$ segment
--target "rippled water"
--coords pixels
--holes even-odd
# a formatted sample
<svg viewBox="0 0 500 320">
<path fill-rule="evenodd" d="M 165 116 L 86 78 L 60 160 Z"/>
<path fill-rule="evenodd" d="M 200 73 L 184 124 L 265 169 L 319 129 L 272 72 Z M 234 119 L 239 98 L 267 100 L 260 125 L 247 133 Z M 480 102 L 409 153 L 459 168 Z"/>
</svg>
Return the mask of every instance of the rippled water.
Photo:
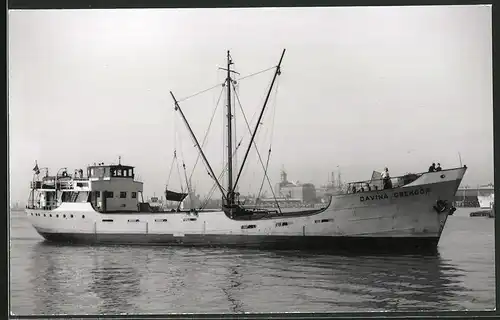
<svg viewBox="0 0 500 320">
<path fill-rule="evenodd" d="M 45 243 L 24 218 L 22 212 L 13 212 L 11 219 L 11 249 L 10 254 L 11 290 L 11 311 L 15 314 L 62 314 L 164 313 L 201 312 L 221 313 L 244 312 L 301 312 L 446 310 L 493 310 L 495 306 L 494 249 L 494 220 L 486 218 L 469 218 L 467 209 L 460 209 L 449 219 L 439 246 L 439 254 L 431 256 L 345 256 L 312 253 L 224 249 L 200 249 L 156 247 L 100 246 L 93 247 L 54 245 Z"/>
</svg>

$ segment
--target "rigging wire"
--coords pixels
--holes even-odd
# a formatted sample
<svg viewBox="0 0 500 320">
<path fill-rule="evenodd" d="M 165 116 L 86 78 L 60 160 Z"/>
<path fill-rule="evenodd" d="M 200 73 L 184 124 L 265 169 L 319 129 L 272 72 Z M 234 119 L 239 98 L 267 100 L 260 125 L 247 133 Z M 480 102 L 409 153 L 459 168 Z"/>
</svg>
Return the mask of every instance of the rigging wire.
<svg viewBox="0 0 500 320">
<path fill-rule="evenodd" d="M 184 189 L 182 181 L 182 177 L 180 173 L 179 162 L 177 155 L 176 151 L 174 154 L 177 166 L 177 170 L 180 184 L 181 192 L 184 193 Z M 176 129 L 176 136 L 179 141 L 180 147 L 182 161 L 184 158 L 184 157 L 182 153 L 182 139 L 178 137 L 178 132 Z M 175 118 L 174 128 L 178 127 L 177 126 L 177 121 Z"/>
<path fill-rule="evenodd" d="M 202 206 L 201 205 L 201 209 L 204 209 L 210 200 L 212 196 L 216 189 L 216 185 L 215 182 L 209 191 L 209 192 Z M 219 179 L 223 179 L 222 178 L 224 174 L 227 170 L 227 168 L 224 170 L 223 170 L 219 176 Z"/>
<path fill-rule="evenodd" d="M 172 159 L 172 161 L 170 167 L 169 173 L 166 184 L 166 189 L 168 189 L 168 187 L 171 176 L 174 162 L 176 158 L 176 150 L 174 150 L 174 155 Z"/>
<path fill-rule="evenodd" d="M 174 161 L 176 163 L 178 175 L 179 176 L 181 192 L 183 193 L 184 191 L 182 180 L 180 173 L 179 164 L 177 154 L 177 138 L 178 140 L 176 126 L 177 126 L 177 122 L 175 117 L 173 117 L 173 124 L 174 132 L 173 136 L 174 152 L 172 160 L 170 167 L 169 173 L 166 184 L 166 189 L 168 189 L 174 165 Z"/>
<path fill-rule="evenodd" d="M 194 97 L 199 95 L 216 88 L 222 85 L 224 83 L 218 83 L 218 84 L 211 87 L 207 89 L 202 90 L 196 93 L 178 100 L 178 104 L 179 103 L 186 100 Z"/>
<path fill-rule="evenodd" d="M 221 97 L 222 97 L 223 89 L 222 89 L 219 95 L 219 97 L 217 101 L 216 106 L 210 120 L 209 125 L 205 134 L 203 141 L 201 145 L 201 148 L 203 148 L 205 144 L 212 124 L 217 110 L 218 108 Z M 193 175 L 201 155 L 199 151 L 194 165 L 190 175 L 189 178 L 190 181 Z"/>
<path fill-rule="evenodd" d="M 232 105 L 232 112 L 234 120 L 232 137 L 234 137 L 234 141 L 236 141 L 237 133 L 237 124 L 236 111 L 236 107 L 234 103 Z M 233 91 L 232 102 L 233 100 L 234 102 L 237 91 L 237 89 L 239 93 L 239 82 L 235 80 L 233 83 L 234 90 Z M 236 152 L 233 158 L 234 159 L 233 168 L 237 173 L 238 167 L 238 155 Z M 233 192 L 238 192 L 238 190 L 233 190 Z"/>
<path fill-rule="evenodd" d="M 211 174 L 210 173 L 212 170 L 209 164 L 205 158 L 204 164 L 208 174 L 211 178 L 215 180 L 215 181 L 223 191 L 223 190 L 222 186 L 218 183 L 217 178 Z M 199 149 L 202 149 L 201 148 L 198 143 L 195 135 L 190 129 L 191 137 L 192 141 L 194 142 Z M 185 118 L 184 119 L 188 128 L 190 128 Z M 199 153 L 203 153 L 201 150 L 198 150 Z M 181 155 L 184 160 L 184 157 L 182 153 Z M 182 145 L 181 147 L 181 154 L 182 152 Z M 177 104 L 176 106 L 178 106 L 178 101 Z"/>
<path fill-rule="evenodd" d="M 205 203 L 202 208 L 204 208 L 210 199 L 214 192 L 216 187 L 216 184 L 214 183 L 211 188 L 208 195 Z M 228 171 L 228 163 L 226 163 L 222 171 L 219 176 L 219 180 L 222 179 L 223 175 Z M 242 138 L 239 143 L 236 147 L 233 153 L 233 155 L 235 155 L 241 145 L 243 138 Z"/>
<path fill-rule="evenodd" d="M 173 122 L 173 126 L 172 124 L 173 130 L 173 136 L 172 134 L 174 149 L 174 153 L 170 167 L 169 174 L 166 183 L 166 189 L 168 189 L 169 184 L 173 168 L 173 166 L 176 156 L 176 138 L 175 121 L 176 119 L 174 115 L 172 118 Z M 173 111 L 171 112 L 176 112 L 174 111 Z"/>
<path fill-rule="evenodd" d="M 219 86 L 223 85 L 225 82 L 219 83 L 211 87 L 200 91 L 191 95 L 178 100 L 179 103 L 186 100 L 194 97 L 199 95 L 216 88 Z M 245 79 L 249 78 L 276 68 L 274 65 L 273 67 L 272 67 L 265 69 L 262 70 L 237 79 L 237 81 L 241 81 Z"/>
<path fill-rule="evenodd" d="M 256 109 L 252 118 L 249 123 L 240 101 L 241 100 L 238 95 L 236 98 L 237 102 L 239 102 L 240 109 L 244 119 L 247 125 L 247 130 L 245 131 L 245 135 L 250 134 L 251 137 L 252 133 L 250 129 L 249 128 L 249 124 L 253 122 L 255 118 L 258 114 L 259 108 Z M 266 127 L 264 131 L 261 130 L 257 132 L 253 145 L 256 147 L 256 146 L 261 138 L 267 136 L 268 128 Z M 242 174 L 246 174 L 248 170 L 249 166 L 245 166 L 242 171 Z M 266 93 L 265 93 L 261 100 L 265 100 L 265 97 Z M 264 123 L 262 120 L 261 125 Z M 270 84 L 267 86 L 270 87 Z M 257 152 L 259 152 L 258 149 Z"/>
<path fill-rule="evenodd" d="M 282 213 L 274 192 L 272 185 L 268 176 L 266 168 L 265 168 L 259 151 L 256 145 L 255 141 L 253 141 L 253 144 L 254 146 L 260 161 L 264 170 L 264 174 L 268 181 L 272 193 L 279 211 L 280 211 L 280 215 Z M 247 127 L 250 133 L 251 133 L 251 130 L 248 122 L 242 107 L 241 102 L 238 95 L 236 95 L 238 103 L 242 112 L 244 119 L 247 125 Z"/>
<path fill-rule="evenodd" d="M 205 203 L 202 208 L 204 208 L 212 196 L 215 191 L 216 184 L 214 183 L 211 188 L 206 199 Z M 237 152 L 238 150 L 241 146 L 243 141 L 247 134 L 248 134 L 252 135 L 250 131 L 244 134 L 236 146 L 234 153 L 233 151 L 233 157 Z M 219 180 L 223 178 L 221 177 L 226 173 L 228 168 L 228 164 L 226 163 L 220 175 L 219 176 Z M 258 113 L 258 109 L 256 109 L 253 114 L 251 119 L 250 122 L 253 122 Z M 273 67 L 253 74 L 246 77 L 245 78 L 264 72 L 272 69 L 276 67 Z M 223 148 L 223 159 L 225 159 L 225 148 Z M 248 120 L 247 119 L 243 110 L 242 111 L 243 115 L 245 119 L 246 122 Z M 240 107 L 241 110 L 243 106 L 239 103 Z M 226 118 L 223 114 L 223 120 L 227 119 Z M 223 137 L 225 140 L 225 135 L 223 132 Z M 247 123 L 247 129 L 248 127 L 248 121 Z M 239 100 L 239 97 L 236 98 Z M 254 144 L 256 143 L 254 140 Z"/>
<path fill-rule="evenodd" d="M 222 85 L 224 88 L 225 81 L 204 90 L 202 90 L 196 93 L 178 100 L 178 102 L 182 102 L 211 90 L 215 89 L 217 87 Z M 275 66 L 256 72 L 240 78 L 235 81 L 239 82 L 252 77 L 276 68 Z M 213 114 L 208 128 L 205 137 L 203 141 L 202 146 L 204 145 L 214 117 L 216 111 L 222 95 L 223 90 L 221 90 L 216 107 Z M 188 182 L 186 180 L 187 186 L 188 191 L 189 189 L 189 180 L 190 181 L 200 157 L 200 153 L 198 151 L 198 156 L 194 165 Z M 177 132 L 174 136 L 174 159 L 178 159 L 176 154 Z M 179 167 L 179 163 L 177 160 L 177 169 L 181 185 L 181 192 L 183 192 L 182 180 Z M 184 157 L 182 149 L 182 142 L 180 138 L 179 140 L 180 148 L 183 165 L 184 169 L 185 169 Z M 241 104 L 239 101 L 239 97 L 233 83 L 235 97 L 236 96 L 240 106 L 240 108 L 243 112 Z M 233 156 L 235 155 L 241 144 L 245 135 L 241 139 L 235 149 Z M 219 175 L 219 179 L 223 176 L 227 169 L 228 164 L 226 164 L 226 168 L 222 170 L 221 174 Z M 246 117 L 243 113 L 246 122 L 249 129 L 249 133 L 252 134 Z M 215 190 L 216 183 L 214 183 L 211 189 L 213 194 Z M 257 110 L 256 110 L 253 115 L 251 120 L 252 122 L 257 114 Z M 259 153 L 259 158 L 262 165 L 264 168 L 262 160 Z M 174 119 L 174 129 L 177 122 Z M 221 188 L 225 191 L 223 187 Z M 270 182 L 268 177 L 269 184 Z M 213 177 L 214 179 L 217 177 Z M 255 140 L 254 143 L 255 146 Z"/>
<path fill-rule="evenodd" d="M 276 112 L 277 97 L 279 85 L 279 79 L 278 77 L 275 92 L 275 96 L 273 112 L 272 118 L 271 135 L 268 153 L 266 164 L 265 172 L 267 172 L 271 153 L 274 133 L 275 116 Z M 264 185 L 265 177 L 263 177 L 261 185 L 258 193 L 258 197 L 259 199 Z"/>
<path fill-rule="evenodd" d="M 214 192 L 215 192 L 216 184 L 214 183 L 211 188 L 205 201 L 205 204 L 201 207 L 203 208 L 207 205 Z M 246 136 L 248 133 L 247 131 L 241 138 L 236 146 L 234 151 L 233 154 L 233 158 L 237 153 L 238 149 L 241 147 L 243 140 Z M 225 164 L 220 175 L 219 176 L 219 181 L 221 180 L 228 169 L 228 165 L 226 162 Z M 259 110 L 255 110 L 253 115 L 252 116 L 251 121 L 252 123 L 258 113 L 256 112 Z M 223 130 L 222 134 L 224 143 L 226 140 L 226 135 Z M 226 148 L 222 148 L 223 150 L 223 159 L 225 159 L 225 156 Z M 226 117 L 223 112 L 223 123 L 225 123 L 227 117 Z"/>
<path fill-rule="evenodd" d="M 208 195 L 205 203 L 203 207 L 204 208 L 210 199 L 214 192 L 216 187 L 216 184 L 214 183 L 211 188 Z M 228 164 L 226 163 L 220 175 L 219 176 L 219 180 L 222 179 L 223 175 L 227 172 L 228 168 Z M 240 140 L 233 153 L 233 155 L 235 155 L 240 147 L 242 142 L 244 138 L 244 135 Z M 257 113 L 258 112 L 255 112 L 253 118 L 254 118 Z M 224 187 L 223 189 L 225 190 Z"/>
<path fill-rule="evenodd" d="M 268 71 L 276 68 L 276 66 L 275 66 L 259 71 L 237 79 L 237 81 L 241 81 L 243 80 L 257 75 Z"/>
<path fill-rule="evenodd" d="M 266 137 L 268 132 L 268 128 L 267 127 L 263 134 L 260 130 L 255 137 L 254 144 L 257 144 L 257 142 L 262 136 Z M 248 76 L 244 77 L 245 78 L 256 75 L 260 73 L 274 69 L 277 67 L 272 67 L 255 73 Z M 256 109 L 249 123 L 253 123 L 253 122 L 255 118 L 258 114 L 258 109 Z M 248 170 L 248 166 L 245 166 L 242 171 L 242 174 L 246 174 Z M 268 94 L 264 93 L 262 98 L 262 102 L 260 103 L 264 103 L 266 95 Z M 269 83 L 268 88 L 272 85 L 270 84 Z M 240 106 L 240 110 L 242 108 L 241 104 Z M 249 132 L 245 132 L 246 135 Z M 251 136 L 251 131 L 250 134 Z"/>
</svg>

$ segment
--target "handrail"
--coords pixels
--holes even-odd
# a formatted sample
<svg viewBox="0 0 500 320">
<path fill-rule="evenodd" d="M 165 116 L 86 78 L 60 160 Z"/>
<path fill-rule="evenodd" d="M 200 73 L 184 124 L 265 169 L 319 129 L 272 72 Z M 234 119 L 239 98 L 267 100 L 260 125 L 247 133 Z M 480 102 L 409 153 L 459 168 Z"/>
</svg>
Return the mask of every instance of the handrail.
<svg viewBox="0 0 500 320">
<path fill-rule="evenodd" d="M 388 178 L 391 179 L 396 179 L 405 177 L 411 175 L 416 175 L 419 177 L 425 174 L 434 173 L 432 172 L 422 172 L 418 173 L 408 173 L 404 175 L 393 177 Z M 345 184 L 349 185 L 364 183 L 380 181 L 383 181 L 383 179 L 369 179 L 365 180 L 353 182 L 349 182 Z M 463 168 L 464 167 L 455 167 L 457 168 L 445 169 L 437 172 L 443 172 L 455 170 Z"/>
</svg>

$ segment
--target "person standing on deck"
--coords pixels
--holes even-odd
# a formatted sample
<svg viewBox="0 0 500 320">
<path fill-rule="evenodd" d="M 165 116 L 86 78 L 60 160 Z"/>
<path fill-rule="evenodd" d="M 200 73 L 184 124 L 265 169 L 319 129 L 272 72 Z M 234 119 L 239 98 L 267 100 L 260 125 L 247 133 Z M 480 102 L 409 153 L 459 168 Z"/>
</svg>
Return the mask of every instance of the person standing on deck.
<svg viewBox="0 0 500 320">
<path fill-rule="evenodd" d="M 387 166 L 386 168 L 385 166 L 384 172 L 383 170 L 381 177 L 382 175 L 383 183 L 383 189 L 385 189 L 390 188 L 389 183 L 390 185 L 390 177 Z"/>
<path fill-rule="evenodd" d="M 436 170 L 435 163 L 431 163 L 433 164 L 429 167 L 428 172 L 435 172 Z"/>
<path fill-rule="evenodd" d="M 439 164 L 438 162 L 437 167 L 435 171 L 441 171 L 442 169 L 440 163 Z"/>
</svg>

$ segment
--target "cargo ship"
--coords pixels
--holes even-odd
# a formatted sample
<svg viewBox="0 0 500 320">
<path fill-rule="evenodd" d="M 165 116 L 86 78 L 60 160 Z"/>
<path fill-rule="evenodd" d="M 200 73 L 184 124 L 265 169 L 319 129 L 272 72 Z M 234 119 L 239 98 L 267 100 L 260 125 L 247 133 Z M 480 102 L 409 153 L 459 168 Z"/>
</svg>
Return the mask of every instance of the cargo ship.
<svg viewBox="0 0 500 320">
<path fill-rule="evenodd" d="M 252 207 L 241 202 L 236 191 L 244 167 L 276 79 L 281 73 L 281 65 L 286 50 L 283 50 L 279 63 L 275 66 L 271 84 L 238 172 L 233 172 L 235 142 L 232 136 L 232 91 L 234 84 L 231 54 L 227 51 L 227 74 L 223 90 L 227 90 L 227 165 L 227 183 L 225 187 L 214 171 L 181 108 L 181 104 L 171 92 L 175 112 L 179 114 L 191 136 L 210 176 L 219 192 L 222 200 L 220 208 L 208 209 L 202 205 L 187 207 L 181 205 L 173 209 L 152 208 L 143 198 L 143 183 L 136 178 L 134 165 L 98 163 L 76 171 L 72 176 L 64 169 L 51 176 L 48 169 L 42 174 L 36 163 L 26 213 L 36 231 L 48 241 L 75 244 L 112 244 L 178 246 L 212 246 L 280 249 L 361 250 L 386 250 L 391 251 L 436 250 L 448 217 L 456 210 L 453 205 L 455 194 L 467 170 L 466 166 L 447 169 L 437 172 L 426 172 L 396 177 L 386 176 L 382 178 L 372 175 L 371 179 L 348 183 L 348 188 L 330 195 L 327 201 L 318 207 L 287 210 L 278 204 L 273 208 Z M 165 192 L 165 200 L 183 203 L 189 193 L 170 190 L 167 185 Z"/>
</svg>

